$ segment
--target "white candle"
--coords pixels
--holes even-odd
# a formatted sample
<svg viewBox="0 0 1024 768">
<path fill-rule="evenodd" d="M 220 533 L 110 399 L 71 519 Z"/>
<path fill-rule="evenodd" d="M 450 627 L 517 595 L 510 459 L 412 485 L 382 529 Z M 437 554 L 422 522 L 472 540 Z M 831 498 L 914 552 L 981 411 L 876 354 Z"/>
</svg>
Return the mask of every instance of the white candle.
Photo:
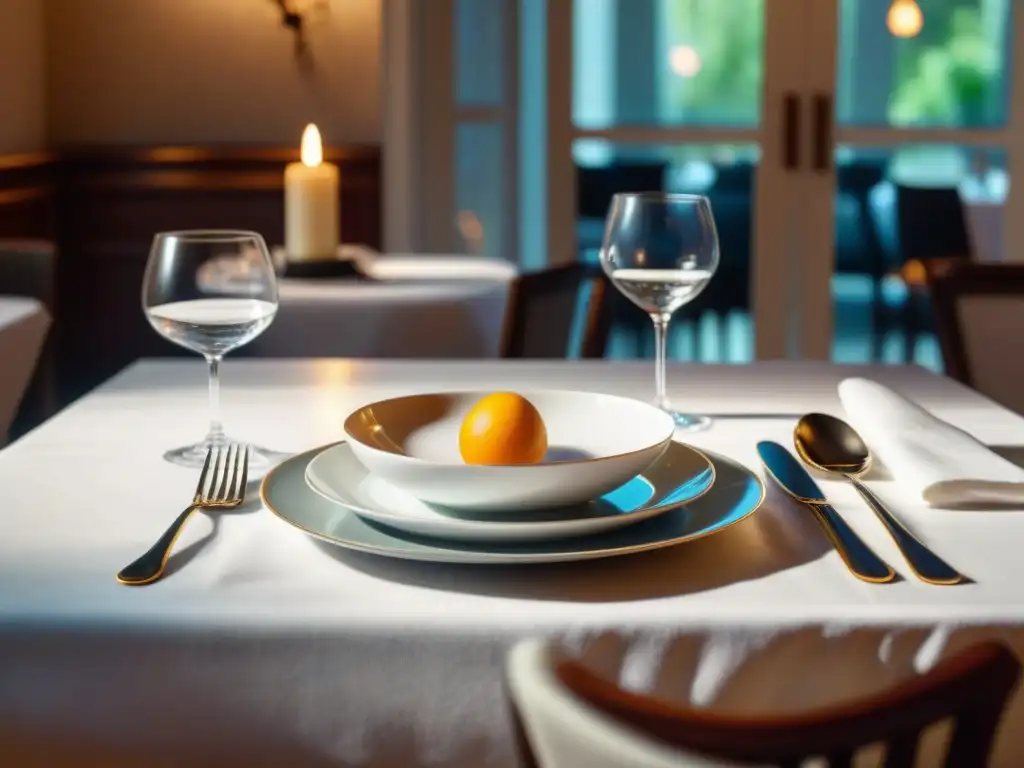
<svg viewBox="0 0 1024 768">
<path fill-rule="evenodd" d="M 286 167 L 284 179 L 285 195 L 285 249 L 289 260 L 305 260 L 335 258 L 339 243 L 339 170 L 336 165 L 324 162 L 320 133 L 314 124 L 308 124 L 304 131 L 301 144 L 301 162 L 291 163 Z"/>
</svg>

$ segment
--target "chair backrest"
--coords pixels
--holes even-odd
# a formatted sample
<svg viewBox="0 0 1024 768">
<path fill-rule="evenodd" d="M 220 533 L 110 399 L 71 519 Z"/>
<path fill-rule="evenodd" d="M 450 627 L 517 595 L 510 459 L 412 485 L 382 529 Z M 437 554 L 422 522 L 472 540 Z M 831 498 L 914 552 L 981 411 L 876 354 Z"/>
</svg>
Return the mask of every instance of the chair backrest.
<svg viewBox="0 0 1024 768">
<path fill-rule="evenodd" d="M 958 189 L 954 187 L 920 187 L 896 185 L 897 229 L 900 255 L 904 261 L 914 260 L 923 261 L 940 258 L 972 258 L 973 250 L 968 232 L 965 212 Z"/>
<path fill-rule="evenodd" d="M 604 219 L 607 214 L 613 195 L 622 192 L 656 191 L 664 188 L 664 177 L 668 166 L 667 162 L 617 161 L 601 167 L 578 167 L 576 181 L 577 189 L 577 214 L 580 218 L 591 219 Z"/>
<path fill-rule="evenodd" d="M 53 314 L 54 306 L 56 258 L 54 245 L 48 241 L 34 240 L 0 240 L 0 294 L 29 297 L 37 299 Z"/>
<path fill-rule="evenodd" d="M 1000 643 L 982 643 L 939 663 L 929 672 L 872 696 L 801 715 L 769 717 L 743 717 L 678 706 L 650 696 L 627 691 L 575 661 L 544 653 L 543 643 L 516 647 L 510 660 L 508 681 L 514 700 L 521 705 L 539 705 L 543 712 L 520 711 L 529 748 L 535 741 L 537 749 L 527 759 L 546 767 L 570 763 L 559 761 L 566 749 L 594 749 L 601 768 L 680 765 L 757 765 L 798 766 L 810 758 L 824 758 L 831 767 L 849 766 L 859 748 L 880 743 L 886 745 L 886 768 L 910 768 L 914 765 L 919 738 L 928 727 L 948 719 L 954 722 L 944 764 L 948 768 L 985 767 L 1004 706 L 1019 681 L 1022 666 L 1014 654 Z M 533 715 L 561 717 L 558 728 L 538 728 Z M 549 687 L 542 699 L 538 694 L 545 681 Z M 530 671 L 542 670 L 531 678 Z"/>
<path fill-rule="evenodd" d="M 582 337 L 578 351 L 580 357 L 603 357 L 608 334 L 601 322 L 601 310 L 606 292 L 603 282 L 594 277 L 589 277 L 587 268 L 579 262 L 521 275 L 514 281 L 510 293 L 504 335 L 503 358 L 564 359 L 570 355 L 570 346 L 574 340 L 574 334 L 582 321 Z"/>
<path fill-rule="evenodd" d="M 1024 345 L 1013 330 L 1024 326 L 1024 264 L 982 264 L 957 260 L 941 260 L 931 264 L 926 271 L 938 338 L 947 374 L 1017 412 L 1024 413 Z"/>
</svg>

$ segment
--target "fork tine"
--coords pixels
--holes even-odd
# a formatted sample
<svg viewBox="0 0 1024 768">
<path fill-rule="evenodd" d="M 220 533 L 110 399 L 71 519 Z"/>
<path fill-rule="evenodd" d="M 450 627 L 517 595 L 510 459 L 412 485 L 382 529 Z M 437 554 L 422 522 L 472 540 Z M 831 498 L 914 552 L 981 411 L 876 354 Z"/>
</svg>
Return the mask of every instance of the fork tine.
<svg viewBox="0 0 1024 768">
<path fill-rule="evenodd" d="M 243 448 L 239 444 L 236 448 L 228 496 L 228 500 L 233 500 L 241 497 L 241 488 L 239 481 L 241 477 L 241 464 L 244 454 Z"/>
<path fill-rule="evenodd" d="M 203 497 L 208 474 L 212 461 L 215 448 L 212 446 L 208 449 L 206 457 L 196 489 L 194 501 L 200 501 Z"/>
<path fill-rule="evenodd" d="M 238 497 L 244 500 L 245 493 L 247 485 L 247 476 L 250 460 L 251 446 L 245 445 L 240 486 Z"/>
<path fill-rule="evenodd" d="M 202 500 L 204 504 L 215 500 L 217 483 L 222 464 L 222 459 L 223 449 L 219 446 L 212 448 L 213 460 L 209 475 L 208 481 L 203 490 Z"/>
<path fill-rule="evenodd" d="M 232 459 L 232 450 L 236 447 L 234 443 L 221 450 L 221 454 L 218 460 L 218 464 L 222 471 L 220 478 L 220 483 L 213 500 L 216 501 L 223 501 L 226 497 Z"/>
</svg>

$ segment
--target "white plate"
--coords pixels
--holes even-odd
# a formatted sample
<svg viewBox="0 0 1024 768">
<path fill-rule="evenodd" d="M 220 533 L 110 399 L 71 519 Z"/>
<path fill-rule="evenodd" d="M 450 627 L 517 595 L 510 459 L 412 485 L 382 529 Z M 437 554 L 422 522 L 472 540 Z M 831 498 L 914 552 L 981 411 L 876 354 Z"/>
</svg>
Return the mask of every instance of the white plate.
<svg viewBox="0 0 1024 768">
<path fill-rule="evenodd" d="M 578 504 L 600 497 L 638 475 L 665 451 L 676 427 L 671 416 L 651 405 L 631 398 L 589 392 L 545 390 L 519 393 L 534 405 L 545 422 L 549 446 L 548 455 L 537 464 L 506 466 L 467 465 L 459 454 L 459 429 L 467 413 L 481 399 L 492 392 L 474 391 L 421 394 L 385 400 L 361 407 L 347 418 L 343 427 L 357 459 L 373 474 L 426 503 L 464 511 L 531 510 Z"/>
<path fill-rule="evenodd" d="M 325 448 L 319 448 L 284 461 L 267 475 L 261 484 L 261 500 L 270 511 L 289 524 L 316 538 L 343 548 L 371 554 L 410 560 L 471 564 L 522 564 L 585 560 L 643 552 L 671 546 L 715 533 L 746 518 L 758 508 L 764 499 L 765 488 L 760 478 L 738 463 L 717 454 L 707 453 L 717 477 L 710 491 L 689 504 L 671 509 L 655 518 L 603 534 L 550 541 L 506 543 L 444 541 L 402 533 L 364 519 L 314 492 L 304 481 L 307 464 Z"/>
<path fill-rule="evenodd" d="M 642 473 L 599 500 L 578 505 L 538 511 L 503 513 L 465 513 L 429 505 L 369 473 L 354 455 L 348 442 L 324 450 L 309 463 L 305 471 L 306 482 L 315 491 L 331 501 L 365 518 L 412 534 L 463 541 L 537 541 L 601 533 L 648 519 L 675 507 L 691 502 L 708 491 L 714 483 L 714 471 L 708 459 L 694 449 L 676 442 L 671 443 L 665 453 Z"/>
</svg>

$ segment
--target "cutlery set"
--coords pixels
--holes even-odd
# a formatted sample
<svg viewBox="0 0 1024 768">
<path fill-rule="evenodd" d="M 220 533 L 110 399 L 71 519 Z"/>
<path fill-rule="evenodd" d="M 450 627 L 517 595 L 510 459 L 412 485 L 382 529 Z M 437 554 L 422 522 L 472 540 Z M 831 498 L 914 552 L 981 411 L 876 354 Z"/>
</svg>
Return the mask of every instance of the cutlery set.
<svg viewBox="0 0 1024 768">
<path fill-rule="evenodd" d="M 794 432 L 794 446 L 802 464 L 783 446 L 770 441 L 758 442 L 758 453 L 768 472 L 789 495 L 810 508 L 850 571 L 860 579 L 872 583 L 886 583 L 895 579 L 896 572 L 869 548 L 831 506 L 804 464 L 825 474 L 833 474 L 847 479 L 876 514 L 919 579 L 931 585 L 956 585 L 966 579 L 915 537 L 858 478 L 871 467 L 871 455 L 866 445 L 854 429 L 841 420 L 825 414 L 813 413 L 800 418 Z"/>
</svg>

